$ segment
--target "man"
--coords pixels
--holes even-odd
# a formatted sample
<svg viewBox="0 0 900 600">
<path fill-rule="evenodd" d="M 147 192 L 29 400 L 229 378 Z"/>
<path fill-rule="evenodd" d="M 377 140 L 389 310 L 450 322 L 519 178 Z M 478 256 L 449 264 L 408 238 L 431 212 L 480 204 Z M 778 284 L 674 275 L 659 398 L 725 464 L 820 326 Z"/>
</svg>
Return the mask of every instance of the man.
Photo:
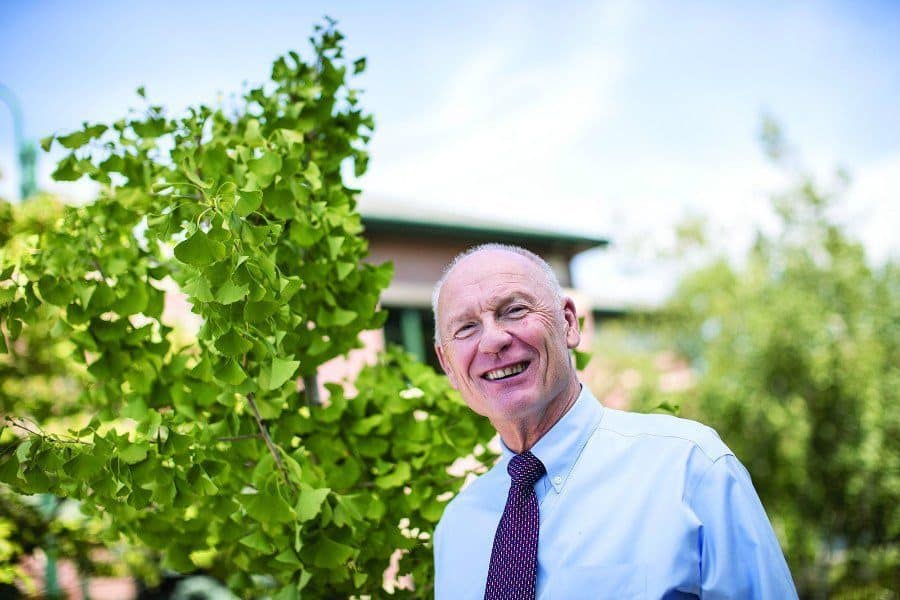
<svg viewBox="0 0 900 600">
<path fill-rule="evenodd" d="M 445 373 L 470 407 L 490 420 L 502 440 L 503 454 L 497 465 L 470 485 L 448 505 L 435 533 L 436 597 L 440 600 L 490 599 L 669 598 L 796 598 L 796 592 L 786 562 L 747 472 L 712 429 L 691 421 L 660 415 L 633 414 L 604 408 L 578 380 L 568 352 L 581 341 L 574 303 L 564 295 L 550 267 L 541 258 L 521 248 L 490 244 L 465 252 L 452 262 L 434 290 L 435 348 Z"/>
</svg>

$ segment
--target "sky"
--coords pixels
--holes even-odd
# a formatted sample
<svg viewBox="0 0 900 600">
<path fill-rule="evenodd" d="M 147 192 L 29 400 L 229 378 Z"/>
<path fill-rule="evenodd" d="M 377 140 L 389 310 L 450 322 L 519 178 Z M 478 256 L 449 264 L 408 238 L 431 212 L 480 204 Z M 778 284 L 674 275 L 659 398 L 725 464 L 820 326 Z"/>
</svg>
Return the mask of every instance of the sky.
<svg viewBox="0 0 900 600">
<path fill-rule="evenodd" d="M 685 266 L 658 256 L 673 243 L 675 224 L 689 217 L 705 217 L 716 241 L 731 255 L 741 255 L 757 228 L 772 222 L 767 197 L 786 186 L 785 175 L 765 159 L 758 140 L 764 113 L 778 120 L 807 170 L 826 182 L 837 167 L 846 168 L 854 180 L 839 216 L 864 243 L 874 263 L 900 254 L 900 37 L 900 2 L 666 2 L 662 0 L 556 2 L 241 2 L 217 1 L 132 3 L 0 0 L 0 82 L 18 95 L 28 139 L 74 130 L 84 121 L 111 122 L 139 104 L 134 90 L 143 84 L 151 101 L 176 113 L 193 104 L 211 103 L 266 80 L 272 60 L 292 48 L 309 57 L 308 37 L 325 14 L 338 20 L 350 58 L 367 56 L 368 70 L 354 83 L 365 90 L 362 103 L 377 119 L 369 172 L 355 184 L 363 190 L 361 204 L 401 206 L 411 214 L 450 207 L 461 216 L 608 237 L 613 247 L 584 254 L 575 263 L 576 284 L 610 305 L 656 303 L 666 295 Z M 0 106 L 0 197 L 17 198 L 18 184 L 10 112 Z M 40 186 L 82 201 L 94 192 L 86 183 L 59 185 L 48 178 L 59 153 L 40 157 Z"/>
</svg>

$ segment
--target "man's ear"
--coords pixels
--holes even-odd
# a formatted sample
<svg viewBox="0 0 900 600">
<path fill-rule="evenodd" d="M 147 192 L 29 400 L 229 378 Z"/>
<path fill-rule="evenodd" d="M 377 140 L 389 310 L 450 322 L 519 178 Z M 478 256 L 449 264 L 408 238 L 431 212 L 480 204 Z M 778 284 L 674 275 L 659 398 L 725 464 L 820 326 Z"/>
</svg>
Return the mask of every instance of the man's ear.
<svg viewBox="0 0 900 600">
<path fill-rule="evenodd" d="M 449 365 L 440 344 L 435 343 L 435 351 L 440 364 L 448 379 L 451 385 L 454 389 L 458 389 L 457 383 L 455 375 Z"/>
<path fill-rule="evenodd" d="M 571 298 L 567 297 L 564 299 L 563 312 L 566 325 L 566 341 L 568 349 L 574 349 L 579 345 L 581 338 L 580 330 L 574 302 Z"/>
</svg>

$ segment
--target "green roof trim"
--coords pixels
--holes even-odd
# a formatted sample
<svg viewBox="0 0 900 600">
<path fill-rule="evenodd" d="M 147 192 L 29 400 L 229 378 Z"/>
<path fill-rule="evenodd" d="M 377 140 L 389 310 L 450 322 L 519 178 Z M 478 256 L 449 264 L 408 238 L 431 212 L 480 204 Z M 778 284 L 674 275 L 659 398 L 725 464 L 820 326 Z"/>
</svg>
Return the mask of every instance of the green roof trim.
<svg viewBox="0 0 900 600">
<path fill-rule="evenodd" d="M 555 231 L 541 230 L 509 226 L 478 224 L 465 224 L 442 222 L 429 222 L 390 217 L 366 215 L 362 214 L 363 225 L 368 232 L 399 234 L 405 237 L 424 237 L 467 238 L 477 242 L 496 242 L 520 245 L 538 244 L 565 248 L 575 254 L 594 248 L 607 246 L 610 242 L 606 238 L 572 234 Z"/>
</svg>

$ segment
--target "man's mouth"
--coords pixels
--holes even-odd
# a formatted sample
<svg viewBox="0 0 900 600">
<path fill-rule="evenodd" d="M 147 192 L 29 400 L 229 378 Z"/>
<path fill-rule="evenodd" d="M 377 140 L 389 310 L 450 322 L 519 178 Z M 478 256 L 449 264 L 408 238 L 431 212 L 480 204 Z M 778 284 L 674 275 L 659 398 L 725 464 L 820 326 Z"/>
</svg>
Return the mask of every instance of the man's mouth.
<svg viewBox="0 0 900 600">
<path fill-rule="evenodd" d="M 490 381 L 496 381 L 512 377 L 524 371 L 528 367 L 529 363 L 527 360 L 507 367 L 490 371 L 484 374 L 482 377 Z"/>
</svg>

